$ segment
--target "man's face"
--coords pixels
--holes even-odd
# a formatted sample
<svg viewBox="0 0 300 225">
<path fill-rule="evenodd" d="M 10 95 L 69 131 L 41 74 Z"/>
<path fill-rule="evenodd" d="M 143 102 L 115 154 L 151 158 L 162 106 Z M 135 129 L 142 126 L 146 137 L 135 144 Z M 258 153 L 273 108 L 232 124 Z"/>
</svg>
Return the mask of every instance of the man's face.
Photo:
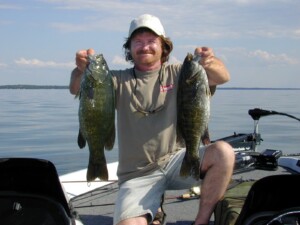
<svg viewBox="0 0 300 225">
<path fill-rule="evenodd" d="M 145 32 L 135 34 L 132 39 L 131 41 L 131 45 L 130 49 L 132 57 L 134 61 L 134 63 L 137 67 L 142 66 L 152 66 L 156 64 L 161 64 L 162 48 L 161 38 L 150 31 L 143 31 Z"/>
</svg>

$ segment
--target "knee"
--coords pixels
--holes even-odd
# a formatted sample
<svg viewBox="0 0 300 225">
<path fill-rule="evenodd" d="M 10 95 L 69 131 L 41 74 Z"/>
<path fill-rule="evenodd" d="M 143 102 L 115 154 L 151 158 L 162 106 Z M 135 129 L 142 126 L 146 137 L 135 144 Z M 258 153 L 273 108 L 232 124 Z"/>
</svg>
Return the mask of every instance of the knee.
<svg viewBox="0 0 300 225">
<path fill-rule="evenodd" d="M 224 141 L 217 141 L 209 146 L 206 151 L 204 159 L 205 162 L 206 160 L 208 164 L 212 165 L 217 164 L 221 166 L 229 167 L 233 167 L 235 159 L 235 154 L 233 149 L 231 145 Z"/>
<path fill-rule="evenodd" d="M 215 143 L 215 147 L 214 145 L 215 151 L 216 156 L 217 154 L 217 158 L 219 157 L 221 161 L 222 159 L 233 163 L 235 159 L 235 154 L 233 149 L 231 145 L 228 143 L 224 141 L 218 141 L 216 142 Z"/>
<path fill-rule="evenodd" d="M 218 141 L 213 144 L 212 145 L 212 146 L 218 154 L 224 154 L 226 156 L 230 157 L 234 156 L 234 151 L 231 145 L 228 143 L 224 141 Z"/>
</svg>

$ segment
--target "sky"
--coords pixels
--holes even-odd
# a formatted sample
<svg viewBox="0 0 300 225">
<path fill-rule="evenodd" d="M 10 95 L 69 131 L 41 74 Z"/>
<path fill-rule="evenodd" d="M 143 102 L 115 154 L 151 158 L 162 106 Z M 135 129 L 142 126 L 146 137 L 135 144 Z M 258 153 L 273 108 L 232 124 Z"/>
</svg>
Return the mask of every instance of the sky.
<svg viewBox="0 0 300 225">
<path fill-rule="evenodd" d="M 285 88 L 300 88 L 300 0 L 160 0 L 129 0 L 125 1 L 115 0 L 0 0 L 0 85 L 26 84 L 41 85 L 68 85 L 71 71 L 75 66 L 75 55 L 78 50 L 92 48 L 98 53 L 102 53 L 106 59 L 110 69 L 125 69 L 133 66 L 124 60 L 124 51 L 122 47 L 128 34 L 129 25 L 132 19 L 146 13 L 159 17 L 166 31 L 166 35 L 171 38 L 174 48 L 170 57 L 169 63 L 182 62 L 188 52 L 193 53 L 196 47 L 205 46 L 212 48 L 216 57 L 220 58 L 226 65 L 231 75 L 231 80 L 222 87 L 252 87 Z"/>
</svg>

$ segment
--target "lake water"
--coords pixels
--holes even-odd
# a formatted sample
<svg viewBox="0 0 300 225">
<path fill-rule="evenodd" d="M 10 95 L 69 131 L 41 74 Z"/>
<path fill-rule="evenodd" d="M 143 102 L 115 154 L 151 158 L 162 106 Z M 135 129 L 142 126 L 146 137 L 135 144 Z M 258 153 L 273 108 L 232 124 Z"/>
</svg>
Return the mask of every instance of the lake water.
<svg viewBox="0 0 300 225">
<path fill-rule="evenodd" d="M 52 161 L 55 165 L 60 175 L 80 169 L 87 168 L 89 153 L 87 148 L 81 149 L 77 146 L 78 122 L 77 109 L 78 111 L 78 99 L 74 99 L 67 89 L 40 89 L 36 90 L 28 89 L 0 89 L 0 157 L 30 157 L 46 159 Z M 210 129 L 212 140 L 231 135 L 235 132 L 240 133 L 249 133 L 254 131 L 254 123 L 252 119 L 248 114 L 248 110 L 254 108 L 259 108 L 278 111 L 290 114 L 299 118 L 300 116 L 300 106 L 299 104 L 300 90 L 237 90 L 219 89 L 212 99 Z M 259 151 L 269 148 L 283 150 L 285 154 L 296 153 L 300 153 L 300 123 L 296 120 L 283 116 L 276 115 L 261 118 L 259 124 L 259 130 L 264 141 L 259 147 Z M 118 143 L 116 143 L 114 150 L 105 153 L 109 162 L 117 161 L 118 149 Z"/>
</svg>

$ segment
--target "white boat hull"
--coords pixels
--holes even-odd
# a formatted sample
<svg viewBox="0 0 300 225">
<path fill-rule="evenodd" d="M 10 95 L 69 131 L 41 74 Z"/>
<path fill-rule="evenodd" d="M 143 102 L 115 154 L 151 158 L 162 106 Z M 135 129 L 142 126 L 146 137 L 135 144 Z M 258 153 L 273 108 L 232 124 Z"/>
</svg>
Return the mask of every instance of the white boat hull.
<svg viewBox="0 0 300 225">
<path fill-rule="evenodd" d="M 292 157 L 280 157 L 278 160 L 278 164 L 283 167 L 288 168 L 298 173 L 300 173 L 300 158 Z"/>
<path fill-rule="evenodd" d="M 63 175 L 59 177 L 68 198 L 71 199 L 77 196 L 94 190 L 95 189 L 117 181 L 118 180 L 117 176 L 117 172 L 118 162 L 108 163 L 107 165 L 109 173 L 109 181 L 102 181 L 98 179 L 92 182 L 88 182 L 86 181 L 86 177 L 87 169 L 84 169 L 70 173 Z"/>
</svg>

